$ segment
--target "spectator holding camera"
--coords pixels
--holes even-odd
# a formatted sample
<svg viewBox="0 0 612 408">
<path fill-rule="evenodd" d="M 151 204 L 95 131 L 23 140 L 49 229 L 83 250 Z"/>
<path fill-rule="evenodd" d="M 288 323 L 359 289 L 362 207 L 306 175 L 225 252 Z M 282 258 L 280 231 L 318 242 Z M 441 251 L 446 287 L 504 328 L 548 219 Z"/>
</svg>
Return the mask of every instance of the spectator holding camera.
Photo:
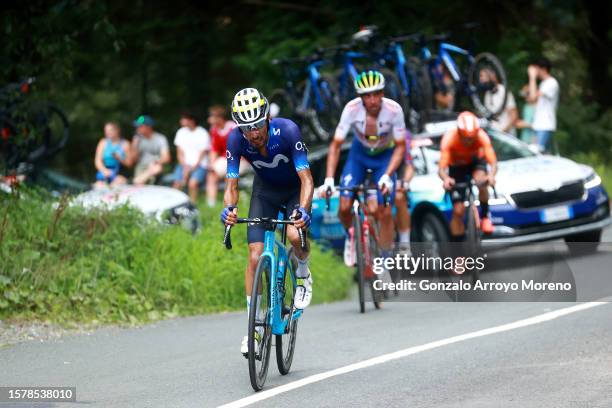
<svg viewBox="0 0 612 408">
<path fill-rule="evenodd" d="M 550 74 L 551 68 L 551 62 L 547 59 L 542 57 L 529 64 L 527 71 L 529 79 L 529 89 L 527 101 L 535 104 L 534 116 L 532 126 L 539 149 L 544 152 L 550 151 L 551 140 L 557 124 L 556 115 L 559 97 L 559 85 L 557 80 Z M 538 86 L 537 80 L 541 81 Z"/>
</svg>

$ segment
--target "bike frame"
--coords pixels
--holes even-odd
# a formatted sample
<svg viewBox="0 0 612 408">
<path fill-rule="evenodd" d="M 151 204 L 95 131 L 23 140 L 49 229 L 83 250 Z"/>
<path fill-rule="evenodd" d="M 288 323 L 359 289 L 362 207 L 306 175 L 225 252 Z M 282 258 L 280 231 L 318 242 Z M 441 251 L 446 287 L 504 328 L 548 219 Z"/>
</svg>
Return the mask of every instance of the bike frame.
<svg viewBox="0 0 612 408">
<path fill-rule="evenodd" d="M 284 277 L 286 268 L 289 268 L 291 280 L 294 287 L 297 285 L 295 273 L 290 264 L 286 247 L 284 243 L 286 238 L 286 224 L 282 228 L 282 237 L 279 241 L 276 237 L 275 231 L 266 231 L 264 239 L 264 250 L 261 257 L 268 257 L 271 265 L 271 275 L 269 291 L 270 307 L 269 309 L 271 313 L 267 314 L 267 323 L 271 328 L 273 335 L 284 335 L 289 321 L 299 319 L 303 311 L 299 309 L 293 310 L 283 318 L 282 313 L 283 304 L 282 299 L 282 294 L 284 294 Z M 283 220 L 283 214 L 279 213 L 279 219 Z"/>
<path fill-rule="evenodd" d="M 461 83 L 464 78 L 461 73 L 457 64 L 452 57 L 452 53 L 461 55 L 467 58 L 469 65 L 475 61 L 470 51 L 445 42 L 440 42 L 438 49 L 438 54 L 436 58 L 432 58 L 432 53 L 426 45 L 421 46 L 420 55 L 421 59 L 429 60 L 429 69 L 432 76 L 436 82 L 441 82 L 443 79 L 443 73 L 437 67 L 444 65 L 449 72 L 451 76 L 456 83 Z M 467 86 L 464 87 L 469 95 L 471 92 Z"/>
<path fill-rule="evenodd" d="M 342 54 L 342 64 L 343 68 L 339 80 L 339 88 L 340 95 L 346 96 L 350 94 L 350 90 L 352 90 L 352 84 L 359 74 L 353 62 L 353 59 L 364 58 L 369 57 L 365 54 L 360 52 L 351 51 L 347 51 Z M 348 86 L 348 89 L 345 88 Z"/>
</svg>

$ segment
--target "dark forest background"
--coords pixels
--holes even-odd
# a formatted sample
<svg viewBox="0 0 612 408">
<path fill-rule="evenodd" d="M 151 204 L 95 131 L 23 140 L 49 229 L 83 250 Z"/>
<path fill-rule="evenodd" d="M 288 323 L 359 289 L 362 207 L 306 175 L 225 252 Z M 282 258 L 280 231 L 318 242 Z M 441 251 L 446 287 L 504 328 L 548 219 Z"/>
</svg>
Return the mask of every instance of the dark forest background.
<svg viewBox="0 0 612 408">
<path fill-rule="evenodd" d="M 479 22 L 474 51 L 491 51 L 500 57 L 507 71 L 511 88 L 519 102 L 518 90 L 527 81 L 526 64 L 533 56 L 544 55 L 553 62 L 553 74 L 560 82 L 559 130 L 556 135 L 562 154 L 584 153 L 594 161 L 606 164 L 612 159 L 612 72 L 611 63 L 612 19 L 610 2 L 525 0 L 502 2 L 490 0 L 452 1 L 371 2 L 365 5 L 344 1 L 326 1 L 302 3 L 252 0 L 205 3 L 185 1 L 116 1 L 4 1 L 0 7 L 0 85 L 30 76 L 37 76 L 36 97 L 53 101 L 68 114 L 71 125 L 71 138 L 66 150 L 54 160 L 53 166 L 84 179 L 92 179 L 95 143 L 102 135 L 102 124 L 108 120 L 120 121 L 125 137 L 132 137 L 131 121 L 140 113 L 149 113 L 158 121 L 157 129 L 173 141 L 180 111 L 192 108 L 204 122 L 208 106 L 219 103 L 228 105 L 234 93 L 244 86 L 256 86 L 267 92 L 283 84 L 281 73 L 269 63 L 274 57 L 307 55 L 319 46 L 331 46 L 348 39 L 362 24 L 377 24 L 386 35 L 405 34 L 420 31 L 431 34 L 451 31 L 453 43 L 467 47 L 470 35 L 461 28 L 465 22 Z"/>
</svg>

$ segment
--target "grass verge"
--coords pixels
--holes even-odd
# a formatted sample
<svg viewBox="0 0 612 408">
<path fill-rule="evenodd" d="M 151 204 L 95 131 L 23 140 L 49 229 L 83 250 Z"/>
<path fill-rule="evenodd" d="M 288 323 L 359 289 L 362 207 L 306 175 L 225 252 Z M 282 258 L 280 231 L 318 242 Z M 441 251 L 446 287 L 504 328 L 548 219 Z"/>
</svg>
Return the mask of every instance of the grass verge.
<svg viewBox="0 0 612 408">
<path fill-rule="evenodd" d="M 202 208 L 202 232 L 195 236 L 180 227 L 163 225 L 149 219 L 136 210 L 126 206 L 112 210 L 89 210 L 69 205 L 69 198 L 53 199 L 44 192 L 35 190 L 22 190 L 19 196 L 0 194 L 0 320 L 34 320 L 55 322 L 68 326 L 72 323 L 138 323 L 171 317 L 245 309 L 244 270 L 247 258 L 246 227 L 238 226 L 232 234 L 234 249 L 228 252 L 222 244 L 223 229 L 218 220 L 219 208 Z M 351 281 L 351 272 L 336 256 L 313 245 L 311 267 L 314 279 L 314 303 L 329 302 L 345 298 Z"/>
</svg>

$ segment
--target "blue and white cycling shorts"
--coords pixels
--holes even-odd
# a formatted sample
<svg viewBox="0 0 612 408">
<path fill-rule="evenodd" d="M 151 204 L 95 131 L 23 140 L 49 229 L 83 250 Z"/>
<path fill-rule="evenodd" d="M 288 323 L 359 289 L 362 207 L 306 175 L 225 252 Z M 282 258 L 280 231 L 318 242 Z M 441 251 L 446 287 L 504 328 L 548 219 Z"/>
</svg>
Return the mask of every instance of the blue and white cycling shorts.
<svg viewBox="0 0 612 408">
<path fill-rule="evenodd" d="M 368 155 L 359 142 L 354 141 L 349 152 L 349 155 L 345 164 L 340 181 L 340 187 L 353 187 L 365 182 L 367 169 L 371 169 L 373 172 L 371 180 L 375 186 L 378 181 L 385 173 L 387 169 L 394 151 L 393 147 L 383 151 L 376 155 Z M 348 191 L 342 191 L 340 196 L 352 198 L 354 194 Z M 383 205 L 383 197 L 379 190 L 377 193 L 378 203 Z M 393 202 L 395 194 L 395 189 L 391 189 L 390 202 Z M 392 179 L 395 186 L 396 175 L 394 172 Z"/>
</svg>

